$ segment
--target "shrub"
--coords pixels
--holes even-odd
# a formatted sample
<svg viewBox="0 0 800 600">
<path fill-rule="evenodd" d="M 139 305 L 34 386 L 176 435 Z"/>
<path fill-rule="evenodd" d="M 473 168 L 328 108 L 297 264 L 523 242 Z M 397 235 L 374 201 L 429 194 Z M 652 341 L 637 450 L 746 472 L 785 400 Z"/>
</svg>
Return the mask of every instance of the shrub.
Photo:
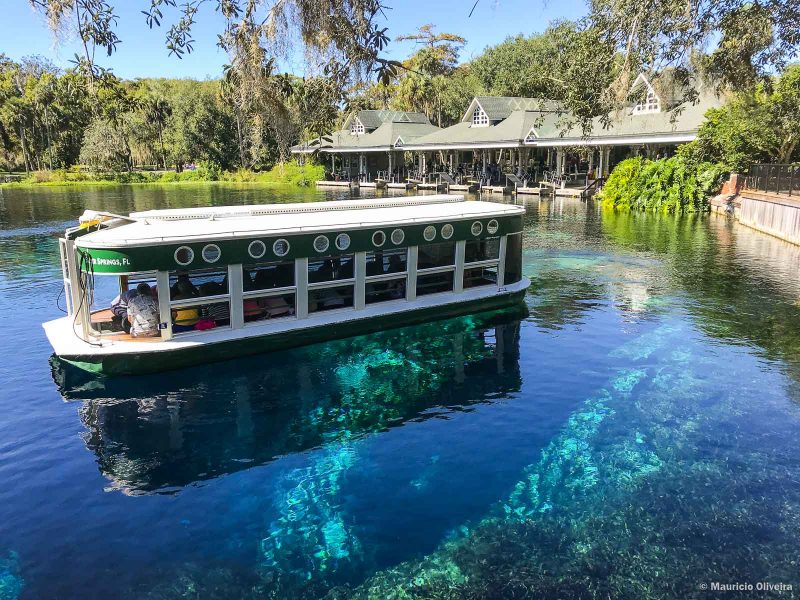
<svg viewBox="0 0 800 600">
<path fill-rule="evenodd" d="M 286 162 L 279 163 L 270 170 L 264 173 L 258 178 L 260 181 L 289 184 L 299 186 L 307 186 L 320 179 L 324 179 L 324 166 L 309 162 L 301 164 L 294 160 Z"/>
<path fill-rule="evenodd" d="M 693 212 L 709 210 L 709 198 L 719 190 L 726 171 L 721 165 L 705 162 L 695 163 L 682 156 L 676 156 L 671 158 L 652 161 L 637 157 L 624 160 L 615 167 L 600 195 L 603 205 L 618 208 L 642 210 L 655 210 L 665 212 Z"/>
</svg>

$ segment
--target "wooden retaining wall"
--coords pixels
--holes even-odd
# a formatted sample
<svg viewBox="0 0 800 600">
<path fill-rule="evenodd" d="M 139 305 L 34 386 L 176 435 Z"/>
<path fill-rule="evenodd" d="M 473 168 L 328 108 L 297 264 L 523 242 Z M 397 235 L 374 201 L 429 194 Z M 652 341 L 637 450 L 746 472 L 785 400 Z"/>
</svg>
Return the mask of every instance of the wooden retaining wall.
<svg viewBox="0 0 800 600">
<path fill-rule="evenodd" d="M 743 190 L 739 198 L 741 204 L 736 213 L 737 220 L 745 225 L 795 244 L 800 244 L 800 201 L 788 197 Z"/>
</svg>

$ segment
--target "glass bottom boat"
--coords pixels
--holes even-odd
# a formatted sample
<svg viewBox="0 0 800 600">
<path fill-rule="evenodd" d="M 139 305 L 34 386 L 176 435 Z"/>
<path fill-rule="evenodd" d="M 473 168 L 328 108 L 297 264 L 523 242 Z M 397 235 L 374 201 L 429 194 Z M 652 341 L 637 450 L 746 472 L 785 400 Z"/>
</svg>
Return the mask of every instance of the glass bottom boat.
<svg viewBox="0 0 800 600">
<path fill-rule="evenodd" d="M 439 195 L 394 199 L 147 211 L 124 216 L 86 211 L 79 227 L 70 228 L 60 244 L 68 316 L 43 324 L 57 357 L 89 372 L 107 375 L 149 373 L 270 351 L 485 310 L 497 309 L 520 303 L 530 282 L 522 276 L 522 207 L 464 200 L 461 196 Z"/>
</svg>

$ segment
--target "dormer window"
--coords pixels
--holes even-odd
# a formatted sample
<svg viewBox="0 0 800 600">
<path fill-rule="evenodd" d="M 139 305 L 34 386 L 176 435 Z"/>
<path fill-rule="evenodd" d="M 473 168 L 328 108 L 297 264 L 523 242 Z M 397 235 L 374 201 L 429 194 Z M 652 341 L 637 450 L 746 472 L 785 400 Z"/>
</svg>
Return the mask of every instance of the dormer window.
<svg viewBox="0 0 800 600">
<path fill-rule="evenodd" d="M 489 120 L 488 116 L 483 109 L 478 105 L 473 113 L 472 122 L 472 127 L 483 127 L 489 125 Z"/>
<path fill-rule="evenodd" d="M 638 102 L 634 107 L 633 114 L 655 113 L 660 112 L 660 101 L 652 89 L 648 89 L 646 97 L 643 101 Z"/>
<path fill-rule="evenodd" d="M 350 135 L 359 135 L 365 133 L 365 128 L 361 121 L 357 118 L 355 118 L 352 123 L 350 129 Z"/>
</svg>

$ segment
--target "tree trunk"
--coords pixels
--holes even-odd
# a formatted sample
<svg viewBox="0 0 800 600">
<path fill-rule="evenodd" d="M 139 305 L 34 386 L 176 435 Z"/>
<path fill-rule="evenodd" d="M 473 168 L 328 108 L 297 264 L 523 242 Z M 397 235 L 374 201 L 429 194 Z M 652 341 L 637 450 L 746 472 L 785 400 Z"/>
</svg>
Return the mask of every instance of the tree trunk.
<svg viewBox="0 0 800 600">
<path fill-rule="evenodd" d="M 163 169 L 166 170 L 167 168 L 166 155 L 163 140 L 163 129 L 160 120 L 158 124 L 159 130 L 159 140 L 161 152 L 162 164 Z"/>
<path fill-rule="evenodd" d="M 30 172 L 32 166 L 29 161 L 25 138 L 25 129 L 23 125 L 20 125 L 20 135 L 21 147 L 23 155 L 24 164 L 25 164 L 26 173 Z"/>
<path fill-rule="evenodd" d="M 45 126 L 47 138 L 47 146 L 49 162 L 49 168 L 52 172 L 53 166 L 52 147 L 50 130 L 49 117 L 49 112 L 47 107 L 45 104 Z"/>
<path fill-rule="evenodd" d="M 245 167 L 245 152 L 243 146 L 242 134 L 241 127 L 241 120 L 240 113 L 238 109 L 236 109 L 237 138 L 240 158 L 240 165 L 243 170 Z"/>
</svg>

